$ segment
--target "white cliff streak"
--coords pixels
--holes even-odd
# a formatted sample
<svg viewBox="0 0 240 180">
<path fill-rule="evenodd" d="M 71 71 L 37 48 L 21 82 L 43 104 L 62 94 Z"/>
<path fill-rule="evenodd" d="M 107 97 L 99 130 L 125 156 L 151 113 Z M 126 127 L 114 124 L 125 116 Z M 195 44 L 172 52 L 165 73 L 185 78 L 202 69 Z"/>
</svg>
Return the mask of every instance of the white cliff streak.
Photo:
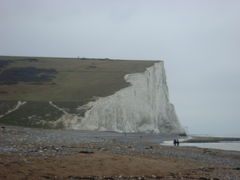
<svg viewBox="0 0 240 180">
<path fill-rule="evenodd" d="M 9 110 L 5 113 L 1 115 L 0 114 L 0 118 L 1 118 L 17 110 L 23 105 L 27 102 L 23 101 L 18 101 L 15 107 Z"/>
<path fill-rule="evenodd" d="M 159 62 L 146 69 L 145 73 L 128 74 L 123 78 L 132 85 L 120 90 L 110 96 L 100 98 L 94 102 L 90 102 L 86 105 L 91 108 L 86 111 L 84 117 L 74 118 L 72 122 L 68 128 L 87 130 L 113 131 L 122 132 L 144 132 L 167 133 L 180 133 L 184 132 L 180 125 L 175 112 L 174 107 L 169 101 L 168 90 L 163 62 Z"/>
<path fill-rule="evenodd" d="M 49 101 L 49 104 L 53 107 L 62 112 L 63 114 L 58 120 L 49 122 L 47 123 L 55 127 L 60 123 L 61 124 L 65 127 L 67 128 L 71 126 L 72 124 L 76 124 L 79 120 L 80 117 L 75 114 L 71 114 L 64 110 L 63 108 L 59 107 L 51 101 Z M 48 122 L 44 121 L 43 120 L 43 124 Z"/>
<path fill-rule="evenodd" d="M 64 109 L 59 107 L 51 101 L 49 101 L 49 104 L 53 107 L 60 111 L 64 114 L 70 114 L 64 110 Z"/>
</svg>

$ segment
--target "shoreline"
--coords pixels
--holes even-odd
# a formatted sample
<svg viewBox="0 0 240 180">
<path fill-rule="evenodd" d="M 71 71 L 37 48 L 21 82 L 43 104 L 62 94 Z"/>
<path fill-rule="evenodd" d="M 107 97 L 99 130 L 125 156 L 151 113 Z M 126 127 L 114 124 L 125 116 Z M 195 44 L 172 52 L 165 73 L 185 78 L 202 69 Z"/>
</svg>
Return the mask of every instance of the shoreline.
<svg viewBox="0 0 240 180">
<path fill-rule="evenodd" d="M 0 179 L 46 179 L 103 179 L 107 177 L 110 179 L 197 179 L 202 178 L 209 179 L 213 178 L 218 179 L 240 179 L 240 152 L 206 149 L 191 147 L 170 147 L 159 145 L 160 141 L 171 140 L 176 137 L 172 135 L 134 134 L 122 134 L 111 132 L 91 132 L 71 130 L 46 130 L 7 126 L 6 131 L 0 133 Z"/>
<path fill-rule="evenodd" d="M 236 137 L 221 137 L 205 136 L 189 136 L 192 138 L 188 139 L 187 139 L 181 142 L 182 143 L 209 143 L 224 142 L 229 142 L 240 141 L 240 138 Z"/>
</svg>

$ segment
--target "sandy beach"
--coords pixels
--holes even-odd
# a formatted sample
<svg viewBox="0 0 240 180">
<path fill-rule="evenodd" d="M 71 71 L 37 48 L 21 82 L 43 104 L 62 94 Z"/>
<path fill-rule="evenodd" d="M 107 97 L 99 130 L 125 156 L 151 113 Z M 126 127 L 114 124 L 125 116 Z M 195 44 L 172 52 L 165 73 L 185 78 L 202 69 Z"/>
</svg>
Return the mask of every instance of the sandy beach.
<svg viewBox="0 0 240 180">
<path fill-rule="evenodd" d="M 6 126 L 5 131 L 1 131 L 0 138 L 0 179 L 12 180 L 19 179 L 75 179 L 172 179 L 240 179 L 240 152 L 208 149 L 204 149 L 193 147 L 171 147 L 159 145 L 161 142 L 175 138 L 177 136 L 164 134 L 143 134 L 139 133 L 133 134 L 125 134 L 110 132 L 93 132 L 85 131 L 63 130 L 36 129 L 10 126 Z"/>
</svg>

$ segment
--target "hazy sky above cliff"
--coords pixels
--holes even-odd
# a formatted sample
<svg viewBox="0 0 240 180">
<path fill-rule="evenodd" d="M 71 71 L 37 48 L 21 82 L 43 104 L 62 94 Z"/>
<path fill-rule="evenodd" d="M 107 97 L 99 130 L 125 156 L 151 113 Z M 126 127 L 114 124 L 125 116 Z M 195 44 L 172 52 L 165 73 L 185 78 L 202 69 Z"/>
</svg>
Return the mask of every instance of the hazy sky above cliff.
<svg viewBox="0 0 240 180">
<path fill-rule="evenodd" d="M 0 0 L 0 55 L 42 56 L 89 57 L 105 58 L 144 59 L 164 59 L 166 68 L 171 101 L 175 104 L 177 113 L 183 125 L 188 128 L 191 133 L 234 134 L 239 133 L 240 123 L 240 24 L 240 0 L 234 0 L 118 0 L 20 0 Z"/>
</svg>

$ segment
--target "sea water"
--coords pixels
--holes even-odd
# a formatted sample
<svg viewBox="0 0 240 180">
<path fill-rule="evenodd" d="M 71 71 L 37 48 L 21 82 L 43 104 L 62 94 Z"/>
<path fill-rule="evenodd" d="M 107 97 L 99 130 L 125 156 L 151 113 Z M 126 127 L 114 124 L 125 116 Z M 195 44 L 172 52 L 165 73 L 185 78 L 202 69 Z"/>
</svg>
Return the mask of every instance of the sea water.
<svg viewBox="0 0 240 180">
<path fill-rule="evenodd" d="M 184 139 L 180 139 L 180 140 L 180 146 L 184 146 L 197 147 L 201 148 L 218 149 L 223 150 L 236 151 L 240 151 L 240 141 L 225 141 L 210 143 L 181 143 Z M 164 141 L 161 145 L 173 146 L 173 141 Z M 237 137 L 239 138 L 240 136 L 236 135 L 238 136 L 234 135 L 236 136 L 223 136 L 226 137 Z M 216 136 L 219 137 L 224 137 L 222 136 Z M 197 136 L 199 136 L 198 134 Z"/>
<path fill-rule="evenodd" d="M 240 151 L 240 142 L 238 141 L 235 141 L 231 142 L 226 142 L 210 143 L 182 143 L 181 146 L 194 146 L 202 148 L 207 148 L 214 149 L 227 150 L 236 151 Z"/>
</svg>

